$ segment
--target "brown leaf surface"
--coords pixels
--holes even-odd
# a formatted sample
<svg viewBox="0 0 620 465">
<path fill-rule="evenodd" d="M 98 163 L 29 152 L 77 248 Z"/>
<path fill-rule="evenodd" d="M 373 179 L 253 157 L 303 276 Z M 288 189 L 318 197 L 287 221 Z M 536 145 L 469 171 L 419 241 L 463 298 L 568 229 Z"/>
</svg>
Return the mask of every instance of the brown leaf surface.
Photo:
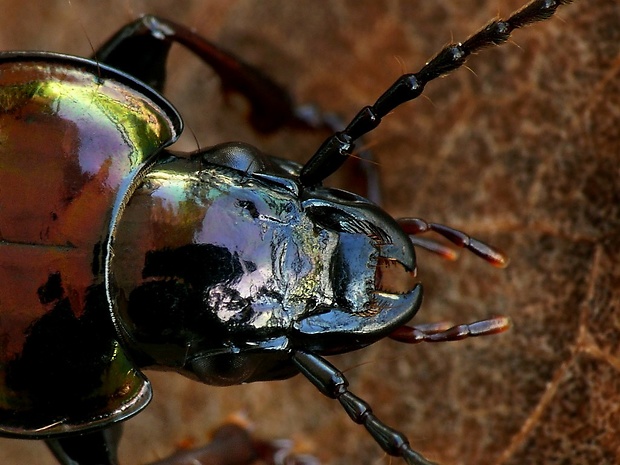
<svg viewBox="0 0 620 465">
<path fill-rule="evenodd" d="M 559 16 L 516 33 L 512 43 L 479 54 L 463 69 L 428 86 L 427 96 L 392 113 L 367 141 L 375 149 L 384 182 L 386 209 L 396 216 L 417 216 L 458 227 L 505 249 L 513 259 L 510 268 L 500 272 L 465 254 L 456 264 L 444 262 L 424 252 L 419 253 L 421 277 L 426 286 L 426 302 L 416 321 L 471 321 L 499 313 L 512 316 L 515 328 L 503 335 L 464 342 L 411 347 L 387 341 L 363 351 L 334 359 L 351 380 L 351 389 L 371 403 L 380 417 L 405 432 L 417 449 L 441 464 L 481 465 L 544 464 L 620 464 L 620 71 L 620 4 L 615 0 L 582 0 L 561 9 Z M 212 0 L 207 2 L 138 1 L 90 2 L 83 1 L 17 2 L 3 0 L 0 22 L 0 49 L 45 49 L 84 55 L 124 23 L 143 12 L 153 12 L 187 24 L 258 66 L 290 88 L 297 101 L 317 103 L 324 109 L 349 116 L 374 99 L 403 71 L 415 71 L 447 41 L 464 39 L 498 12 L 506 14 L 521 5 L 521 0 L 361 1 Z M 325 399 L 303 379 L 222 389 L 198 385 L 173 375 L 154 373 L 155 403 L 127 424 L 121 452 L 124 464 L 142 464 L 169 454 L 180 441 L 190 438 L 202 443 L 207 432 L 232 412 L 245 411 L 263 437 L 292 437 L 307 445 L 325 463 L 390 463 L 363 430 L 352 423 L 335 402 Z M 248 141 L 281 156 L 307 158 L 321 137 L 295 133 L 259 140 L 219 93 L 219 81 L 187 54 L 179 51 L 171 61 L 169 95 L 203 146 L 234 138 Z M 1 440 L 0 464 L 54 464 L 41 443 Z M 193 149 L 194 139 L 188 136 L 183 147 Z"/>
</svg>

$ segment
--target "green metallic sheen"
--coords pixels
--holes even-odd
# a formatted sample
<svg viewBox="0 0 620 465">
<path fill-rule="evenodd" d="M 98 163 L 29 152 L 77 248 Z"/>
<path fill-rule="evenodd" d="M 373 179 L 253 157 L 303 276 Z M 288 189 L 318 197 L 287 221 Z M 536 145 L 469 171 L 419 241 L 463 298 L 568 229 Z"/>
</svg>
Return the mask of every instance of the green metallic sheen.
<svg viewBox="0 0 620 465">
<path fill-rule="evenodd" d="M 176 140 L 181 129 L 180 117 L 165 100 L 129 77 L 88 60 L 52 54 L 0 53 L 0 235 L 0 404 L 0 434 L 5 436 L 46 437 L 93 429 L 124 419 L 142 409 L 152 397 L 148 381 L 129 359 L 117 339 L 109 318 L 109 310 L 105 300 L 103 263 L 113 210 L 117 209 L 130 185 L 164 146 Z"/>
</svg>

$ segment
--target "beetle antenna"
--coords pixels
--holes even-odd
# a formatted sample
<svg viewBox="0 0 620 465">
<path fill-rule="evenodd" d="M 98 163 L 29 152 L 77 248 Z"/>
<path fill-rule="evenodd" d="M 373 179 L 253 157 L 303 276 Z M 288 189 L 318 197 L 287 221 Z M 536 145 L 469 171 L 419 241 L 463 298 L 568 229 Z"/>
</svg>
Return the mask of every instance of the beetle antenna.
<svg viewBox="0 0 620 465">
<path fill-rule="evenodd" d="M 504 19 L 494 19 L 462 43 L 450 43 L 424 65 L 417 73 L 405 74 L 399 78 L 372 104 L 359 111 L 343 131 L 336 132 L 325 140 L 309 161 L 303 166 L 299 178 L 302 185 L 309 186 L 319 184 L 341 167 L 354 149 L 355 141 L 376 128 L 384 117 L 401 104 L 419 97 L 428 83 L 441 76 L 446 75 L 462 66 L 471 55 L 485 48 L 502 44 L 509 39 L 513 31 L 539 21 L 545 20 L 552 16 L 559 6 L 569 4 L 573 0 L 534 0 Z"/>
<path fill-rule="evenodd" d="M 343 408 L 354 422 L 364 425 L 366 429 L 387 454 L 402 457 L 408 465 L 438 465 L 428 460 L 419 453 L 413 450 L 404 434 L 392 428 L 383 422 L 374 414 L 370 405 L 365 401 L 348 390 L 348 381 L 342 372 L 323 358 L 312 353 L 295 350 L 292 355 L 292 360 L 301 373 L 318 388 L 321 393 L 330 398 L 338 400 Z"/>
</svg>

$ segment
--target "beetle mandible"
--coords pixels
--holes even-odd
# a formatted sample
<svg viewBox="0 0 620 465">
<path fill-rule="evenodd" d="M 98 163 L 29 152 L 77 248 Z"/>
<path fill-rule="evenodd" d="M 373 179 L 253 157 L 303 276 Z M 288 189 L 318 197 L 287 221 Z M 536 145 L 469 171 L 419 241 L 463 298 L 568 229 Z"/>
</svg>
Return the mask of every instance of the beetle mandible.
<svg viewBox="0 0 620 465">
<path fill-rule="evenodd" d="M 507 262 L 499 251 L 452 228 L 414 218 L 395 220 L 373 203 L 355 194 L 322 186 L 322 181 L 342 166 L 358 141 L 396 107 L 419 96 L 427 83 L 463 65 L 469 55 L 485 47 L 505 42 L 513 30 L 548 17 L 570 0 L 535 0 L 503 20 L 494 20 L 461 44 L 449 44 L 416 73 L 403 75 L 372 105 L 362 109 L 343 130 L 333 132 L 304 166 L 266 155 L 245 143 L 233 142 L 202 149 L 184 158 L 166 149 L 182 132 L 182 119 L 162 95 L 165 78 L 164 66 L 171 43 L 181 43 L 213 68 L 225 83 L 250 101 L 251 123 L 257 130 L 273 130 L 288 124 L 310 125 L 282 89 L 263 74 L 180 25 L 148 15 L 123 28 L 96 52 L 92 60 L 51 53 L 9 52 L 0 53 L 0 186 L 0 287 L 1 372 L 0 435 L 18 438 L 44 439 L 62 464 L 116 463 L 116 426 L 146 406 L 152 393 L 143 368 L 169 369 L 214 386 L 288 378 L 302 372 L 324 395 L 337 399 L 354 421 L 365 426 L 378 444 L 388 453 L 415 465 L 432 464 L 412 448 L 404 435 L 381 422 L 364 401 L 348 390 L 345 376 L 322 357 L 355 350 L 389 336 L 407 343 L 451 340 L 500 332 L 508 327 L 507 319 L 497 318 L 452 328 L 406 327 L 421 305 L 422 287 L 417 283 L 414 244 L 444 253 L 443 247 L 417 239 L 417 235 L 431 230 L 501 267 Z"/>
</svg>

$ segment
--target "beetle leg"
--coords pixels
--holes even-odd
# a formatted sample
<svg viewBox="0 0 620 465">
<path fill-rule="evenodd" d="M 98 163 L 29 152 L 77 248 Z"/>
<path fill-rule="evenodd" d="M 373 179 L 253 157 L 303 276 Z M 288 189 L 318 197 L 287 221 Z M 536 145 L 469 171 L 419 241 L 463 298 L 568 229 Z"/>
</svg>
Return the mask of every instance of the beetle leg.
<svg viewBox="0 0 620 465">
<path fill-rule="evenodd" d="M 497 334 L 505 331 L 509 329 L 511 325 L 510 319 L 506 317 L 497 317 L 466 324 L 457 325 L 446 329 L 442 328 L 443 323 L 435 325 L 421 325 L 413 327 L 405 325 L 398 328 L 389 335 L 390 338 L 403 343 L 414 344 L 422 342 L 440 342 L 455 341 L 467 338 Z"/>
<path fill-rule="evenodd" d="M 342 372 L 321 357 L 310 353 L 294 350 L 292 360 L 303 375 L 307 378 L 326 396 L 338 400 L 353 421 L 364 426 L 386 453 L 403 458 L 410 465 L 436 465 L 411 448 L 407 439 L 404 434 L 390 427 L 377 418 L 373 413 L 370 405 L 360 398 L 356 396 L 348 390 L 348 381 Z"/>
<path fill-rule="evenodd" d="M 107 428 L 80 435 L 69 436 L 56 439 L 47 439 L 46 444 L 52 452 L 61 465 L 118 465 L 117 453 L 118 445 L 122 432 L 122 423 L 117 423 Z"/>
<path fill-rule="evenodd" d="M 204 447 L 180 451 L 162 460 L 148 464 L 151 465 L 197 465 L 201 464 L 218 465 L 248 465 L 259 462 L 271 465 L 286 463 L 292 465 L 316 465 L 317 461 L 314 457 L 293 452 L 290 441 L 269 441 L 253 438 L 247 429 L 237 423 L 229 423 L 220 427 L 214 432 L 211 442 Z M 118 465 L 117 448 L 122 428 L 120 423 L 106 429 L 78 436 L 46 440 L 47 444 L 61 465 Z"/>
<path fill-rule="evenodd" d="M 252 439 L 248 431 L 240 425 L 233 423 L 224 425 L 216 430 L 213 435 L 212 440 L 205 446 L 195 449 L 181 450 L 166 458 L 149 464 L 150 465 L 175 465 L 198 464 L 208 463 L 215 465 L 248 465 L 256 461 L 258 457 L 252 443 Z"/>
<path fill-rule="evenodd" d="M 324 114 L 312 105 L 295 106 L 288 92 L 261 71 L 180 24 L 152 15 L 146 15 L 122 28 L 94 53 L 94 59 L 134 76 L 160 92 L 163 91 L 166 78 L 166 62 L 170 48 L 173 43 L 179 43 L 191 51 L 213 69 L 220 79 L 223 89 L 237 92 L 244 96 L 251 105 L 250 122 L 257 131 L 268 133 L 286 126 L 308 129 L 319 129 L 331 132 L 339 131 L 345 126 L 339 118 L 332 114 Z M 360 162 L 351 170 L 357 185 L 362 184 L 360 189 L 353 189 L 377 204 L 381 204 L 380 192 L 377 169 L 368 161 L 373 161 L 370 151 L 362 149 L 355 158 Z"/>
<path fill-rule="evenodd" d="M 378 126 L 383 118 L 398 106 L 421 95 L 426 84 L 461 67 L 470 55 L 490 46 L 499 45 L 507 41 L 513 31 L 535 22 L 545 20 L 555 13 L 558 6 L 570 3 L 573 0 L 534 0 L 506 18 L 493 20 L 462 43 L 449 44 L 436 55 L 417 73 L 403 75 L 377 99 L 374 104 L 363 108 L 351 121 L 345 129 L 327 138 L 310 160 L 304 166 L 300 175 L 301 185 L 310 186 L 318 184 L 336 171 L 347 159 L 353 151 L 355 141 Z"/>
<path fill-rule="evenodd" d="M 166 77 L 166 62 L 170 48 L 173 43 L 179 43 L 194 53 L 216 72 L 225 90 L 235 91 L 245 96 L 251 105 L 250 122 L 257 131 L 270 132 L 286 125 L 308 127 L 331 128 L 328 120 L 304 107 L 296 109 L 288 93 L 280 86 L 256 68 L 220 48 L 188 28 L 168 20 L 151 15 L 146 15 L 124 27 L 95 52 L 94 59 L 123 71 L 141 80 L 162 93 Z"/>
<path fill-rule="evenodd" d="M 254 463 L 262 463 L 270 465 L 276 465 L 284 463 L 292 465 L 316 465 L 317 461 L 314 457 L 303 455 L 297 455 L 291 451 L 290 441 L 283 442 L 279 441 L 265 441 L 253 438 L 247 429 L 237 423 L 228 423 L 218 428 L 214 433 L 211 442 L 204 447 L 180 451 L 160 461 L 154 462 L 148 465 L 198 465 L 202 464 L 217 465 L 248 465 Z"/>
</svg>

